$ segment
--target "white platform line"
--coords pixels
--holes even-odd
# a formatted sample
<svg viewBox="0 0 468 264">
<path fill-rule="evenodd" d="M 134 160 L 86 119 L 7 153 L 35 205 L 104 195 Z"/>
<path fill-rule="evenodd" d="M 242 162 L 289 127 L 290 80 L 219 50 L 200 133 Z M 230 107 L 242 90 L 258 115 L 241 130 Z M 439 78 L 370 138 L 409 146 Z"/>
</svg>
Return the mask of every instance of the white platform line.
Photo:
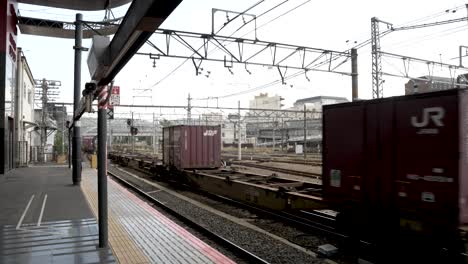
<svg viewBox="0 0 468 264">
<path fill-rule="evenodd" d="M 47 194 L 45 194 L 41 209 L 37 224 L 37 226 L 40 226 L 42 220 L 43 214 L 47 199 Z"/>
<path fill-rule="evenodd" d="M 19 221 L 16 227 L 17 231 L 19 229 L 29 208 L 35 196 L 34 194 L 33 194 L 30 199 L 20 219 L 19 220 Z"/>
</svg>

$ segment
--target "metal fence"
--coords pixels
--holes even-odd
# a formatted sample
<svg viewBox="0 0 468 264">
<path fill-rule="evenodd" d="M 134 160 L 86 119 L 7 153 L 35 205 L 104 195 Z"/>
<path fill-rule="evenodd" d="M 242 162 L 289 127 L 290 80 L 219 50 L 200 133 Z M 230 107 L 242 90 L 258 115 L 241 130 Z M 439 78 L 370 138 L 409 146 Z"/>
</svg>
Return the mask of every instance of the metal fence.
<svg viewBox="0 0 468 264">
<path fill-rule="evenodd" d="M 17 166 L 19 167 L 23 167 L 28 165 L 30 161 L 30 156 L 29 145 L 27 141 L 18 141 L 16 145 L 17 161 Z"/>
</svg>

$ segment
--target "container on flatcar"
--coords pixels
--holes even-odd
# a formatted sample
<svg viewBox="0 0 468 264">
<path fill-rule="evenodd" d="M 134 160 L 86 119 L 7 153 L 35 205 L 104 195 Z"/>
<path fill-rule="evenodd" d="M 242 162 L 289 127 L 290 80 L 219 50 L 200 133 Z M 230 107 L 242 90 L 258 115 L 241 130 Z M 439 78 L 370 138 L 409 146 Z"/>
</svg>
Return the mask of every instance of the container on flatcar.
<svg viewBox="0 0 468 264">
<path fill-rule="evenodd" d="M 95 142 L 96 136 L 82 136 L 82 151 L 88 153 L 93 153 L 94 151 L 95 146 Z"/>
<path fill-rule="evenodd" d="M 323 111 L 323 180 L 324 198 L 347 215 L 346 220 L 372 232 L 372 223 L 382 226 L 385 222 L 396 229 L 420 233 L 443 239 L 454 236 L 460 226 L 468 224 L 468 90 L 455 89 L 446 91 L 324 106 Z"/>
<path fill-rule="evenodd" d="M 194 169 L 217 168 L 221 166 L 221 131 L 220 126 L 178 125 L 180 126 L 163 127 L 163 161 L 165 166 L 175 167 L 180 170 L 187 169 Z"/>
</svg>

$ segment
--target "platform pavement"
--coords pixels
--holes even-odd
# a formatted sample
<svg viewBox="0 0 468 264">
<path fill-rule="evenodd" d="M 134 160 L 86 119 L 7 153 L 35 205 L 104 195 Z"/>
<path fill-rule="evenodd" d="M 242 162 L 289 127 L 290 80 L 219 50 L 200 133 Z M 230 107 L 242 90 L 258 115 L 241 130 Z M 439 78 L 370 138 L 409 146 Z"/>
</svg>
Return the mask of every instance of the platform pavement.
<svg viewBox="0 0 468 264">
<path fill-rule="evenodd" d="M 98 249 L 98 231 L 96 221 L 79 186 L 72 186 L 71 170 L 66 166 L 50 165 L 16 169 L 0 176 L 0 263 L 115 263 L 116 261 L 110 249 Z"/>
<path fill-rule="evenodd" d="M 160 263 L 189 264 L 194 263 L 233 264 L 233 261 L 171 220 L 163 214 L 117 183 L 108 176 L 109 241 L 115 255 L 120 262 L 131 263 Z M 97 215 L 97 178 L 95 169 L 84 168 L 82 188 L 93 210 Z"/>
<path fill-rule="evenodd" d="M 160 263 L 234 263 L 234 262 L 172 221 L 108 177 L 109 205 L 109 249 L 98 249 L 98 227 L 96 222 L 97 208 L 97 171 L 84 162 L 81 186 L 71 185 L 71 171 L 67 166 L 55 165 L 21 168 L 0 176 L 0 264 L 21 263 L 129 263 L 133 264 Z"/>
</svg>

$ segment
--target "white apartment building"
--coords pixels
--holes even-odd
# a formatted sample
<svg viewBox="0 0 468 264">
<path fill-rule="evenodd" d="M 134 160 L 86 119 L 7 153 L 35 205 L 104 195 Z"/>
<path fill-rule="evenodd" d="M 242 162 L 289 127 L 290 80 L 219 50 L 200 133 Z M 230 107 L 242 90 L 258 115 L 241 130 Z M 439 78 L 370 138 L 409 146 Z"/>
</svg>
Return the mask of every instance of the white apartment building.
<svg viewBox="0 0 468 264">
<path fill-rule="evenodd" d="M 30 148 L 34 131 L 34 128 L 38 125 L 35 123 L 34 110 L 35 82 L 31 70 L 23 53 L 19 48 L 17 66 L 17 74 L 16 79 L 17 81 L 15 93 L 15 122 L 16 150 L 16 158 L 15 160 L 16 166 L 24 166 L 28 164 L 31 159 L 30 154 Z"/>
</svg>

